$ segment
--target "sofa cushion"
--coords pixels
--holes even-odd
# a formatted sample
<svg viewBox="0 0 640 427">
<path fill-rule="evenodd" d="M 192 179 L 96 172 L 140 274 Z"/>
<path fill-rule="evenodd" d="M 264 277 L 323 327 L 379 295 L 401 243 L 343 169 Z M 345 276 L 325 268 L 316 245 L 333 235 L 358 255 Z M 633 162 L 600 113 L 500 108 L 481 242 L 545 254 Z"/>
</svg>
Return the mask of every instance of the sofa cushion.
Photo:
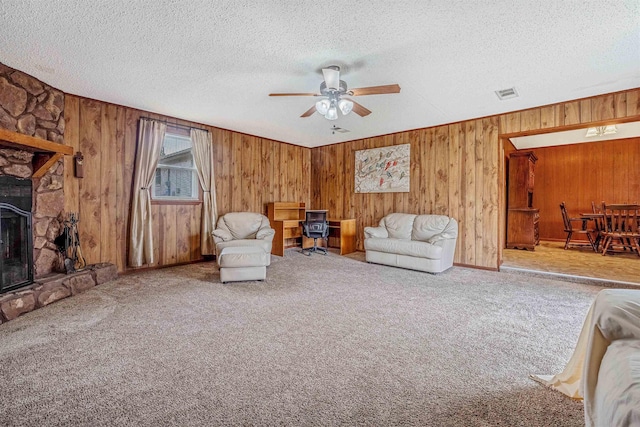
<svg viewBox="0 0 640 427">
<path fill-rule="evenodd" d="M 222 220 L 234 239 L 255 239 L 258 231 L 261 225 L 263 216 L 260 214 L 248 212 L 237 212 L 235 213 L 227 213 L 220 219 Z"/>
<path fill-rule="evenodd" d="M 411 238 L 412 240 L 425 241 L 433 243 L 437 241 L 457 237 L 457 224 L 454 219 L 443 215 L 417 215 L 413 223 Z M 451 223 L 452 220 L 454 224 Z"/>
<path fill-rule="evenodd" d="M 248 247 L 246 246 L 262 248 L 266 253 L 270 253 L 271 249 L 271 241 L 266 240 L 246 239 L 240 239 L 236 240 L 233 240 L 222 242 L 217 243 L 216 248 L 218 254 L 225 248 L 232 247 Z"/>
<path fill-rule="evenodd" d="M 385 238 L 389 237 L 387 229 L 383 227 L 366 227 L 364 228 L 365 238 L 368 238 L 375 237 L 380 238 Z"/>
<path fill-rule="evenodd" d="M 410 240 L 411 238 L 413 223 L 416 215 L 412 214 L 398 213 L 391 213 L 381 219 L 379 225 L 386 228 L 388 232 L 389 238 Z"/>
<path fill-rule="evenodd" d="M 267 266 L 269 260 L 270 254 L 269 254 L 257 246 L 232 246 L 223 249 L 217 259 L 218 265 L 222 268 L 232 268 L 255 267 Z"/>
<path fill-rule="evenodd" d="M 365 251 L 374 251 L 425 258 L 434 259 L 440 259 L 442 256 L 442 248 L 443 247 L 424 242 L 400 239 L 388 238 L 370 238 L 365 240 Z"/>
<path fill-rule="evenodd" d="M 607 348 L 600 365 L 597 380 L 597 386 L 594 393 L 593 412 L 596 425 L 617 426 L 624 426 L 639 425 L 640 421 L 640 369 L 640 340 L 634 339 L 622 339 L 613 341 Z"/>
<path fill-rule="evenodd" d="M 223 241 L 229 241 L 233 239 L 233 237 L 229 231 L 221 229 L 217 229 L 212 232 L 212 234 L 216 237 L 217 237 Z"/>
</svg>

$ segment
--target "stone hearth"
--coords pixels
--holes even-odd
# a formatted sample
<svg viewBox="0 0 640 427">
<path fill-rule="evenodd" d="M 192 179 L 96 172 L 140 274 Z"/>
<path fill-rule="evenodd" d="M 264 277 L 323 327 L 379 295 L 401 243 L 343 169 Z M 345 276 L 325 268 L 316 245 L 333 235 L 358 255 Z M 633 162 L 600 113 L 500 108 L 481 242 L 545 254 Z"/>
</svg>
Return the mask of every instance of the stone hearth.
<svg viewBox="0 0 640 427">
<path fill-rule="evenodd" d="M 15 291 L 0 296 L 0 324 L 26 313 L 87 290 L 95 286 L 111 281 L 117 277 L 116 265 L 104 263 L 89 266 L 83 270 L 68 274 L 53 274 L 35 280 L 33 284 Z"/>
</svg>

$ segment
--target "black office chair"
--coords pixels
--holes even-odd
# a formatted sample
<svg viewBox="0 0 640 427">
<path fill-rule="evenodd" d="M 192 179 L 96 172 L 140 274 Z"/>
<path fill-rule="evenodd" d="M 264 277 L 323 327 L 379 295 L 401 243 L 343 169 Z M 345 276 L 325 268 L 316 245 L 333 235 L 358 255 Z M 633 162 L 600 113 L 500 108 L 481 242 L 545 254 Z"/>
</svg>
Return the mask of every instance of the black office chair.
<svg viewBox="0 0 640 427">
<path fill-rule="evenodd" d="M 320 238 L 327 238 L 329 234 L 329 226 L 326 217 L 327 211 L 325 210 L 320 211 L 318 210 L 314 211 L 310 210 L 306 211 L 305 222 L 303 222 L 303 234 L 308 238 L 314 238 L 314 244 L 312 248 L 304 249 L 301 251 L 310 257 L 311 252 L 320 252 L 327 256 L 327 249 L 323 247 L 317 247 L 317 240 Z"/>
</svg>

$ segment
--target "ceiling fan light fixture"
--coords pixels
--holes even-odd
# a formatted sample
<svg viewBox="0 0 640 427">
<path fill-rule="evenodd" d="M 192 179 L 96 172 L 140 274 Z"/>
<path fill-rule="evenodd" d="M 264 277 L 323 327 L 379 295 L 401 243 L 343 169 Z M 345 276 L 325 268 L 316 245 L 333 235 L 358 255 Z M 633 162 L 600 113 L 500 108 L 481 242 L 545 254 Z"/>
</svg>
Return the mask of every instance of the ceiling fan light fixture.
<svg viewBox="0 0 640 427">
<path fill-rule="evenodd" d="M 354 105 L 352 101 L 346 99 L 342 99 L 338 102 L 338 106 L 343 115 L 345 115 L 349 114 L 352 110 Z"/>
<path fill-rule="evenodd" d="M 360 117 L 366 117 L 372 112 L 358 103 L 349 99 L 342 99 L 343 96 L 353 96 L 374 95 L 400 93 L 400 86 L 397 84 L 364 87 L 353 89 L 349 89 L 347 84 L 344 80 L 340 80 L 340 66 L 332 65 L 322 69 L 322 73 L 324 78 L 320 85 L 320 89 L 319 93 L 270 93 L 269 96 L 314 96 L 323 98 L 318 101 L 299 117 L 306 118 L 312 116 L 316 111 L 328 120 L 337 120 L 340 114 L 347 115 L 352 111 Z"/>
<path fill-rule="evenodd" d="M 325 115 L 325 118 L 329 120 L 336 120 L 338 119 L 338 115 L 336 106 L 335 105 L 331 105 L 331 106 L 328 110 Z"/>
<path fill-rule="evenodd" d="M 315 104 L 317 110 L 319 114 L 324 115 L 326 115 L 330 107 L 330 102 L 328 99 L 324 99 L 319 101 Z"/>
<path fill-rule="evenodd" d="M 588 128 L 585 137 L 599 137 L 613 134 L 617 133 L 617 127 L 614 125 L 605 125 L 607 126 L 592 127 Z"/>
</svg>

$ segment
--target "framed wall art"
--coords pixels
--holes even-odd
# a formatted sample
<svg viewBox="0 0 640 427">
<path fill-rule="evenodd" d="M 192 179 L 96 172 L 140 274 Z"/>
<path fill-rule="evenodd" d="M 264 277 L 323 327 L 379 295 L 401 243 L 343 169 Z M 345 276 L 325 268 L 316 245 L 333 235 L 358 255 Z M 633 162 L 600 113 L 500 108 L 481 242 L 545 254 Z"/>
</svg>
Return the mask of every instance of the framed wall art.
<svg viewBox="0 0 640 427">
<path fill-rule="evenodd" d="M 355 193 L 409 192 L 410 180 L 410 144 L 404 144 L 364 150 L 359 150 L 355 152 Z"/>
</svg>

